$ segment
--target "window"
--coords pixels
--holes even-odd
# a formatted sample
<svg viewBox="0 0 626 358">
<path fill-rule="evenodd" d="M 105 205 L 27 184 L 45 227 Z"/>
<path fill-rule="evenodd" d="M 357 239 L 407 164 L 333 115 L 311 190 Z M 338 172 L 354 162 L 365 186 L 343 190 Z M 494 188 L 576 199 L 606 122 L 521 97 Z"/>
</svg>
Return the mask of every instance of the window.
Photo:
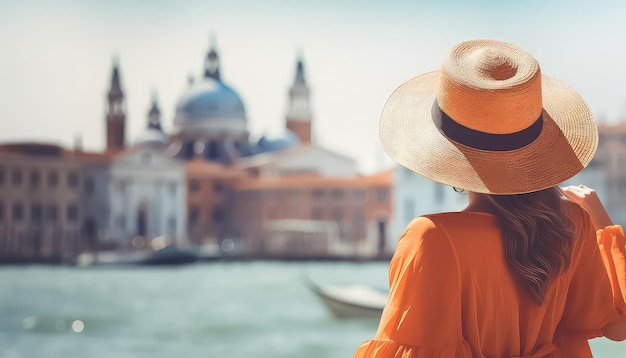
<svg viewBox="0 0 626 358">
<path fill-rule="evenodd" d="M 211 160 L 215 160 L 219 159 L 219 145 L 216 141 L 213 141 L 209 142 L 207 151 L 205 154 L 206 159 Z"/>
<path fill-rule="evenodd" d="M 176 229 L 177 225 L 176 224 L 176 217 L 174 216 L 170 216 L 168 219 L 168 232 L 170 235 L 174 235 L 176 233 Z"/>
<path fill-rule="evenodd" d="M 57 208 L 57 206 L 53 204 L 49 204 L 46 208 L 46 212 L 45 215 L 47 220 L 50 221 L 56 221 L 58 217 Z"/>
<path fill-rule="evenodd" d="M 67 179 L 68 185 L 70 188 L 74 188 L 78 187 L 79 183 L 79 176 L 77 172 L 73 171 L 69 173 L 68 172 L 68 177 Z"/>
<path fill-rule="evenodd" d="M 0 221 L 1 223 L 4 219 L 4 203 L 0 201 Z"/>
<path fill-rule="evenodd" d="M 95 192 L 95 188 L 94 179 L 91 177 L 86 177 L 84 183 L 84 190 L 86 194 L 93 194 L 94 190 Z"/>
<path fill-rule="evenodd" d="M 12 210 L 12 216 L 13 220 L 17 221 L 21 221 L 23 218 L 23 207 L 21 203 L 13 203 Z"/>
<path fill-rule="evenodd" d="M 220 222 L 223 218 L 223 213 L 221 209 L 219 208 L 215 208 L 213 212 L 213 221 L 216 222 Z"/>
<path fill-rule="evenodd" d="M 200 183 L 198 180 L 194 179 L 193 179 L 189 181 L 189 191 L 192 192 L 199 192 L 200 190 Z"/>
<path fill-rule="evenodd" d="M 357 201 L 362 202 L 365 198 L 365 190 L 361 189 L 357 189 L 353 191 L 353 196 L 356 202 Z"/>
<path fill-rule="evenodd" d="M 30 184 L 31 188 L 38 188 L 40 184 L 40 174 L 38 171 L 34 170 L 30 172 Z"/>
<path fill-rule="evenodd" d="M 42 221 L 42 208 L 41 204 L 32 204 L 31 207 L 31 211 L 30 218 L 32 222 L 36 222 L 37 223 Z"/>
<path fill-rule="evenodd" d="M 334 199 L 340 199 L 342 198 L 344 193 L 343 192 L 341 189 L 333 189 L 331 194 Z"/>
<path fill-rule="evenodd" d="M 48 172 L 48 187 L 53 188 L 57 187 L 58 183 L 58 173 L 55 171 L 52 171 Z"/>
<path fill-rule="evenodd" d="M 13 185 L 20 186 L 22 183 L 22 173 L 21 169 L 17 169 L 17 168 L 12 170 L 12 183 Z"/>
<path fill-rule="evenodd" d="M 213 184 L 213 190 L 215 193 L 219 193 L 223 191 L 224 187 L 222 182 L 220 181 L 215 181 Z"/>
<path fill-rule="evenodd" d="M 176 195 L 177 191 L 177 184 L 176 182 L 172 182 L 170 183 L 169 184 L 169 190 L 171 195 L 174 196 Z"/>
<path fill-rule="evenodd" d="M 78 208 L 76 204 L 71 204 L 67 206 L 67 211 L 66 216 L 68 221 L 76 221 L 78 218 Z"/>
<path fill-rule="evenodd" d="M 363 208 L 359 208 L 354 211 L 353 216 L 353 224 L 356 231 L 361 233 L 365 231 L 365 217 L 364 210 Z"/>
<path fill-rule="evenodd" d="M 188 221 L 190 226 L 195 226 L 199 223 L 200 219 L 200 211 L 198 207 L 191 207 L 189 212 L 189 216 Z"/>
<path fill-rule="evenodd" d="M 376 189 L 377 197 L 377 201 L 380 202 L 384 202 L 389 200 L 389 192 L 387 188 L 378 188 Z"/>
<path fill-rule="evenodd" d="M 5 182 L 5 172 L 4 168 L 0 167 L 0 186 L 3 186 Z"/>
<path fill-rule="evenodd" d="M 323 211 L 321 208 L 317 207 L 314 207 L 312 211 L 312 219 L 315 220 L 323 220 Z"/>
<path fill-rule="evenodd" d="M 337 222 L 337 223 L 341 223 L 343 220 L 343 212 L 341 208 L 334 208 L 333 211 L 333 220 Z"/>
<path fill-rule="evenodd" d="M 86 218 L 83 225 L 84 231 L 84 232 L 88 238 L 92 238 L 95 236 L 96 232 L 96 223 L 93 217 L 89 217 L 87 218 Z"/>
<path fill-rule="evenodd" d="M 314 198 L 323 198 L 324 196 L 324 191 L 325 190 L 317 188 L 319 189 L 314 189 L 312 193 Z"/>
</svg>

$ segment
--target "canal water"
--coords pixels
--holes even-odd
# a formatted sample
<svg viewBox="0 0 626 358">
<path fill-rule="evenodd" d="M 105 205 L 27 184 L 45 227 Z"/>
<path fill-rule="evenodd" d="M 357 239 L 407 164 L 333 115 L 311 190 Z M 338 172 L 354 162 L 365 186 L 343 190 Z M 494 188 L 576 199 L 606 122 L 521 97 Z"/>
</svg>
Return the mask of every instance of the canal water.
<svg viewBox="0 0 626 358">
<path fill-rule="evenodd" d="M 5 358 L 115 358 L 276 357 L 350 357 L 359 343 L 373 336 L 376 326 L 374 321 L 339 321 L 332 318 L 321 303 L 306 287 L 303 278 L 307 276 L 317 282 L 343 284 L 360 283 L 384 288 L 387 283 L 387 263 L 310 263 L 242 262 L 201 264 L 180 267 L 86 268 L 38 266 L 0 267 L 0 357 Z M 591 341 L 595 357 L 626 357 L 626 343 L 615 343 L 601 338 Z"/>
</svg>

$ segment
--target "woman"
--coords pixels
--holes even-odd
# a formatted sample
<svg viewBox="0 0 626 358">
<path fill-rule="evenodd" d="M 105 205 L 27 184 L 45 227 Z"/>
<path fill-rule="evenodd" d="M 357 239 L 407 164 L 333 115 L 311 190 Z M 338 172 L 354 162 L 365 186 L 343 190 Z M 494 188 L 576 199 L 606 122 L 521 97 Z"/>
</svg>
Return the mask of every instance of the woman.
<svg viewBox="0 0 626 358">
<path fill-rule="evenodd" d="M 384 108 L 380 124 L 381 143 L 391 158 L 418 174 L 469 193 L 469 206 L 461 212 L 443 213 L 416 218 L 407 227 L 399 241 L 390 266 L 390 294 L 375 337 L 357 348 L 356 357 L 591 357 L 587 339 L 602 336 L 615 340 L 626 339 L 626 240 L 620 226 L 614 226 L 594 192 L 584 186 L 561 189 L 557 185 L 577 174 L 591 161 L 597 146 L 597 129 L 590 110 L 578 94 L 560 81 L 541 75 L 539 66 L 531 54 L 516 45 L 492 40 L 476 40 L 461 43 L 451 48 L 440 70 L 419 76 L 404 83 L 391 95 Z"/>
</svg>

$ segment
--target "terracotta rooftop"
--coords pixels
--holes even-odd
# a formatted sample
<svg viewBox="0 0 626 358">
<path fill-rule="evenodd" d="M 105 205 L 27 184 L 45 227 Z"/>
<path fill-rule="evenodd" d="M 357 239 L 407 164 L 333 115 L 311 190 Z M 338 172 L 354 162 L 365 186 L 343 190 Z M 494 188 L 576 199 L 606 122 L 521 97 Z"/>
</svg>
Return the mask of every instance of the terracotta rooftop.
<svg viewBox="0 0 626 358">
<path fill-rule="evenodd" d="M 214 162 L 207 161 L 200 159 L 194 159 L 186 163 L 186 173 L 193 175 L 203 175 L 222 178 L 243 178 L 249 175 L 247 172 L 236 166 L 229 166 Z"/>
<path fill-rule="evenodd" d="M 277 177 L 248 178 L 239 180 L 234 183 L 234 188 L 241 190 L 266 189 L 275 188 L 361 188 L 373 186 L 391 186 L 393 179 L 393 170 L 388 170 L 369 176 L 360 176 L 351 178 L 341 177 L 326 177 L 318 175 L 309 175 Z"/>
</svg>

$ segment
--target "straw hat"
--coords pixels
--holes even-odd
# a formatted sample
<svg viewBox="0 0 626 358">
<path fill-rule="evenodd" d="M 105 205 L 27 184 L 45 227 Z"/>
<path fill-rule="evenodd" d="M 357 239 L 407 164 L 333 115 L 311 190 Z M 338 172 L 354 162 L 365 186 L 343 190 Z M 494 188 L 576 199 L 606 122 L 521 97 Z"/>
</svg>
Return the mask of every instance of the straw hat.
<svg viewBox="0 0 626 358">
<path fill-rule="evenodd" d="M 541 74 L 537 61 L 530 53 L 516 45 L 494 40 L 473 40 L 458 44 L 452 48 L 444 59 L 441 70 L 424 74 L 407 81 L 394 91 L 385 104 L 380 121 L 380 137 L 384 148 L 391 158 L 407 168 L 434 181 L 473 192 L 496 194 L 518 194 L 536 191 L 557 185 L 581 171 L 591 160 L 596 151 L 598 139 L 597 128 L 590 110 L 582 98 L 572 89 L 560 81 Z"/>
</svg>

